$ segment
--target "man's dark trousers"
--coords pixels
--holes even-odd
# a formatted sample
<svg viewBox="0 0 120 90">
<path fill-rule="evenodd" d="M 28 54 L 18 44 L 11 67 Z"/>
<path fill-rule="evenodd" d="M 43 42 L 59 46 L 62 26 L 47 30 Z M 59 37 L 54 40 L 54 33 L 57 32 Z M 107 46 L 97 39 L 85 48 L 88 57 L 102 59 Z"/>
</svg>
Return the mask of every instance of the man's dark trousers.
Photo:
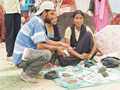
<svg viewBox="0 0 120 90">
<path fill-rule="evenodd" d="M 21 18 L 19 13 L 15 13 L 11 14 L 5 14 L 5 22 L 6 32 L 5 39 L 6 45 L 7 57 L 8 57 L 12 56 L 15 42 L 15 40 L 19 30 L 20 30 L 21 26 Z"/>
</svg>

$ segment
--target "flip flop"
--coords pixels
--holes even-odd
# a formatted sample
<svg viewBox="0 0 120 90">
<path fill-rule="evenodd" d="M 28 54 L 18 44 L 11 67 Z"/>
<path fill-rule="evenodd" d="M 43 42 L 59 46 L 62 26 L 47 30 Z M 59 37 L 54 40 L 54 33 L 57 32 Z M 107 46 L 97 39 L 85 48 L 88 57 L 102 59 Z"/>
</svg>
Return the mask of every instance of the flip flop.
<svg viewBox="0 0 120 90">
<path fill-rule="evenodd" d="M 44 68 L 51 68 L 55 67 L 55 64 L 53 64 L 49 62 L 48 64 L 43 67 Z"/>
</svg>

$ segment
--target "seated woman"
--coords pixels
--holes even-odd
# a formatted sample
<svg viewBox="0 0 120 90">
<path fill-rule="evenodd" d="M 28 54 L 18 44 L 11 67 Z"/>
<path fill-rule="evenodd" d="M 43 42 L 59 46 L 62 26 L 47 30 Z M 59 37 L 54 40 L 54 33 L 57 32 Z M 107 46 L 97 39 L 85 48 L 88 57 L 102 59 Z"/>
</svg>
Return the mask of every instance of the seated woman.
<svg viewBox="0 0 120 90">
<path fill-rule="evenodd" d="M 57 12 L 54 13 L 54 18 L 51 20 L 51 24 L 46 23 L 46 27 L 45 28 L 47 37 L 52 40 L 55 41 L 60 41 L 60 36 L 57 24 Z"/>
<path fill-rule="evenodd" d="M 57 12 L 54 13 L 54 17 L 51 21 L 51 24 L 46 23 L 45 28 L 46 34 L 48 38 L 54 41 L 60 41 L 60 36 L 57 24 Z M 53 67 L 56 60 L 55 58 L 56 54 L 57 53 L 55 53 L 52 59 L 53 60 L 49 60 L 51 61 L 43 68 L 48 67 Z"/>
<path fill-rule="evenodd" d="M 82 11 L 80 10 L 76 10 L 73 14 L 73 20 L 74 24 L 70 27 L 67 28 L 65 34 L 65 43 L 69 43 L 68 44 L 72 46 L 70 47 L 75 47 L 75 49 L 70 49 L 66 50 L 70 53 L 70 56 L 65 57 L 61 56 L 58 57 L 58 59 L 60 63 L 60 65 L 64 67 L 65 66 L 73 65 L 77 65 L 80 61 L 84 59 L 85 60 L 91 59 L 95 52 L 96 48 L 96 44 L 93 35 L 92 37 L 92 33 L 90 29 L 90 28 L 84 25 L 83 26 L 84 15 Z"/>
<path fill-rule="evenodd" d="M 54 4 L 55 3 L 57 2 L 57 9 L 58 15 L 60 15 L 64 13 L 65 12 L 72 12 L 77 9 L 77 8 L 75 0 L 52 0 Z"/>
</svg>

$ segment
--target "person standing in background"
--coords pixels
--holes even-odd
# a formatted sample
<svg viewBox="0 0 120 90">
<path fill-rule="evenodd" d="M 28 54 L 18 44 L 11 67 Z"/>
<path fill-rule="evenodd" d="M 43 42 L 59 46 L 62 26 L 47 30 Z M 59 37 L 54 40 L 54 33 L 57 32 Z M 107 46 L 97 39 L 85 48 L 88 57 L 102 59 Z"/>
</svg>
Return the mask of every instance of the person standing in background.
<svg viewBox="0 0 120 90">
<path fill-rule="evenodd" d="M 3 5 L 5 16 L 5 21 L 6 33 L 5 38 L 6 44 L 7 58 L 8 61 L 11 61 L 12 59 L 13 50 L 15 41 L 17 35 L 19 30 L 20 30 L 21 24 L 21 19 L 20 12 L 21 14 L 20 8 L 20 4 L 19 0 L 2 0 L 3 4 L 2 7 Z"/>
<path fill-rule="evenodd" d="M 93 19 L 95 25 L 96 25 L 95 14 L 95 5 L 94 0 L 90 0 L 90 2 L 89 7 L 85 13 L 88 14 L 88 11 L 92 11 L 91 12 Z"/>
<path fill-rule="evenodd" d="M 94 31 L 98 32 L 107 25 L 110 25 L 109 16 L 109 12 L 111 14 L 112 18 L 113 21 L 114 19 L 113 15 L 109 2 L 109 0 L 94 0 L 95 2 L 95 14 L 96 26 L 96 30 Z"/>
<path fill-rule="evenodd" d="M 1 24 L 0 37 L 0 42 L 4 42 L 5 40 L 5 30 L 6 32 L 5 26 L 5 22 L 4 11 L 1 5 L 0 6 L 0 20 Z"/>
<path fill-rule="evenodd" d="M 57 0 L 59 1 L 55 0 L 52 0 L 52 1 L 54 4 L 58 2 L 60 2 L 60 4 L 56 7 L 59 9 L 55 9 L 58 11 L 58 15 L 60 15 L 66 12 L 74 12 L 72 11 L 77 10 L 77 8 L 75 0 Z"/>
<path fill-rule="evenodd" d="M 42 2 L 42 0 L 35 0 L 35 7 L 37 7 L 37 12 L 39 9 L 40 5 Z"/>
</svg>

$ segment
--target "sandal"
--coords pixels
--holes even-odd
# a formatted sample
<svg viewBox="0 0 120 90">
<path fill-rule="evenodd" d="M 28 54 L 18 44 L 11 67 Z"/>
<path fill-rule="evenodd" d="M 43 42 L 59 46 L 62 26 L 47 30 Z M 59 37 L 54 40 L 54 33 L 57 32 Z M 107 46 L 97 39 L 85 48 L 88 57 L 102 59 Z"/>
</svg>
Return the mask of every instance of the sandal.
<svg viewBox="0 0 120 90">
<path fill-rule="evenodd" d="M 48 64 L 43 67 L 44 68 L 51 68 L 55 67 L 55 64 L 54 64 L 50 62 Z"/>
<path fill-rule="evenodd" d="M 0 48 L 5 48 L 5 43 L 0 43 Z"/>
</svg>

